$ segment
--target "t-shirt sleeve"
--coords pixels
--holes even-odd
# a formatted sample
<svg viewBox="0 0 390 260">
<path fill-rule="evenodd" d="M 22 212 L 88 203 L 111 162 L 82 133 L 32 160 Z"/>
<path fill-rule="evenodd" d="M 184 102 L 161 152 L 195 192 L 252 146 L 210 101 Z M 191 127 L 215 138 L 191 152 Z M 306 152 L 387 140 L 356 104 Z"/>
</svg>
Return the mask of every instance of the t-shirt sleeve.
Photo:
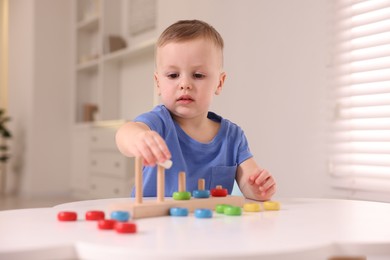
<svg viewBox="0 0 390 260">
<path fill-rule="evenodd" d="M 242 129 L 241 128 L 238 134 L 239 136 L 238 140 L 240 140 L 240 142 L 238 148 L 237 163 L 238 165 L 250 158 L 253 157 L 253 154 L 251 153 L 247 139 Z"/>
<path fill-rule="evenodd" d="M 164 134 L 165 124 L 166 119 L 163 118 L 166 117 L 166 116 L 163 110 L 160 106 L 157 107 L 149 112 L 144 113 L 138 116 L 133 120 L 136 122 L 141 122 L 146 124 L 152 130 L 157 132 L 161 135 L 163 135 Z"/>
<path fill-rule="evenodd" d="M 150 127 L 152 131 L 153 130 L 156 131 L 159 129 L 161 129 L 161 124 L 159 119 L 157 115 L 152 112 L 148 112 L 140 115 L 136 117 L 134 121 L 136 122 L 140 122 L 144 123 Z"/>
</svg>

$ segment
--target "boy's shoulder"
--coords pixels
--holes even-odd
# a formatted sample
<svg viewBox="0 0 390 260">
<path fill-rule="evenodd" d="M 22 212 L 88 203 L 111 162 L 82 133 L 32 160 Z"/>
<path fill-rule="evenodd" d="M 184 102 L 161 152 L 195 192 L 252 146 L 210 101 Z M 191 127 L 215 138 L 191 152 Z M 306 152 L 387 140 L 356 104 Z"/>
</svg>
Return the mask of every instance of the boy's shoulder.
<svg viewBox="0 0 390 260">
<path fill-rule="evenodd" d="M 221 116 L 213 112 L 209 111 L 208 114 L 208 118 L 216 122 L 218 122 L 222 124 L 226 129 L 231 130 L 233 129 L 237 131 L 242 131 L 242 128 L 237 124 L 228 119 Z"/>
<path fill-rule="evenodd" d="M 161 131 L 166 128 L 170 128 L 173 124 L 172 119 L 170 113 L 166 107 L 162 105 L 157 105 L 150 111 L 144 113 L 138 116 L 133 120 L 137 122 L 142 122 L 149 126 L 152 130 L 154 130 L 158 132 Z"/>
<path fill-rule="evenodd" d="M 161 105 L 157 105 L 149 112 L 160 113 L 169 113 L 169 111 L 164 105 L 160 104 Z"/>
<path fill-rule="evenodd" d="M 166 117 L 171 117 L 170 114 L 169 110 L 163 105 L 157 105 L 151 110 L 147 112 L 141 114 L 135 119 L 140 118 L 154 116 L 165 118 Z"/>
</svg>

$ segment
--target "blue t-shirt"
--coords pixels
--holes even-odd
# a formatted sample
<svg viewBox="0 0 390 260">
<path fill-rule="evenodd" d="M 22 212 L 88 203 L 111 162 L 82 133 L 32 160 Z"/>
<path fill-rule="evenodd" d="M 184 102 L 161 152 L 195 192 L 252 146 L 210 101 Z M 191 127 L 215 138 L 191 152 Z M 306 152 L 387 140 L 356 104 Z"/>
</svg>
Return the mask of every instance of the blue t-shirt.
<svg viewBox="0 0 390 260">
<path fill-rule="evenodd" d="M 172 118 L 169 112 L 165 106 L 159 105 L 149 112 L 140 115 L 133 121 L 142 122 L 149 126 L 151 130 L 158 132 L 165 141 L 171 153 L 173 164 L 171 168 L 165 170 L 165 196 L 170 197 L 174 192 L 178 191 L 178 173 L 183 170 L 186 174 L 186 190 L 191 192 L 198 189 L 198 179 L 205 178 L 205 188 L 210 190 L 218 185 L 222 185 L 231 195 L 238 165 L 253 156 L 249 149 L 247 140 L 242 129 L 237 125 L 223 118 L 212 112 L 208 112 L 208 118 L 221 124 L 219 131 L 212 141 L 208 143 L 202 143 L 195 140 L 188 136 Z M 157 167 L 144 166 L 143 171 L 143 193 L 145 197 L 156 197 L 157 177 Z M 134 189 L 131 195 L 134 196 Z"/>
</svg>

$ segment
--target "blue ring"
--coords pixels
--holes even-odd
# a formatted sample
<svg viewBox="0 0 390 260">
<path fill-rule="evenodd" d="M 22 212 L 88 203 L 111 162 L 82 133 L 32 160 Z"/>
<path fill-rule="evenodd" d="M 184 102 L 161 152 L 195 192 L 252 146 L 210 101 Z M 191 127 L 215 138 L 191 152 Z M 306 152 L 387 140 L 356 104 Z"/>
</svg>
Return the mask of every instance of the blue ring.
<svg viewBox="0 0 390 260">
<path fill-rule="evenodd" d="M 171 216 L 188 216 L 189 212 L 187 208 L 175 207 L 172 208 L 171 207 L 169 211 Z"/>
<path fill-rule="evenodd" d="M 111 212 L 111 216 L 110 214 L 111 219 L 114 219 L 120 222 L 124 222 L 128 221 L 130 217 L 130 213 L 126 211 L 115 211 Z"/>
<path fill-rule="evenodd" d="M 193 197 L 196 198 L 209 198 L 210 196 L 210 191 L 208 190 L 194 190 L 193 193 Z"/>
<path fill-rule="evenodd" d="M 196 209 L 194 212 L 196 218 L 212 218 L 212 211 L 209 209 Z"/>
</svg>

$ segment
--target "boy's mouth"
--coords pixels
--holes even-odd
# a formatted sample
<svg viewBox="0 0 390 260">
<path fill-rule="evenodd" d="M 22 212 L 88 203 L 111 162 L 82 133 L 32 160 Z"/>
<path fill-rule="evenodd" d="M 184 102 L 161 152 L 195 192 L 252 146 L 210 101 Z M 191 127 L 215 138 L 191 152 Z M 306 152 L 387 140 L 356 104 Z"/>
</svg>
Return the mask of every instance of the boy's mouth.
<svg viewBox="0 0 390 260">
<path fill-rule="evenodd" d="M 182 102 L 190 102 L 194 101 L 192 97 L 188 95 L 184 95 L 180 96 L 177 100 L 177 101 Z"/>
</svg>

